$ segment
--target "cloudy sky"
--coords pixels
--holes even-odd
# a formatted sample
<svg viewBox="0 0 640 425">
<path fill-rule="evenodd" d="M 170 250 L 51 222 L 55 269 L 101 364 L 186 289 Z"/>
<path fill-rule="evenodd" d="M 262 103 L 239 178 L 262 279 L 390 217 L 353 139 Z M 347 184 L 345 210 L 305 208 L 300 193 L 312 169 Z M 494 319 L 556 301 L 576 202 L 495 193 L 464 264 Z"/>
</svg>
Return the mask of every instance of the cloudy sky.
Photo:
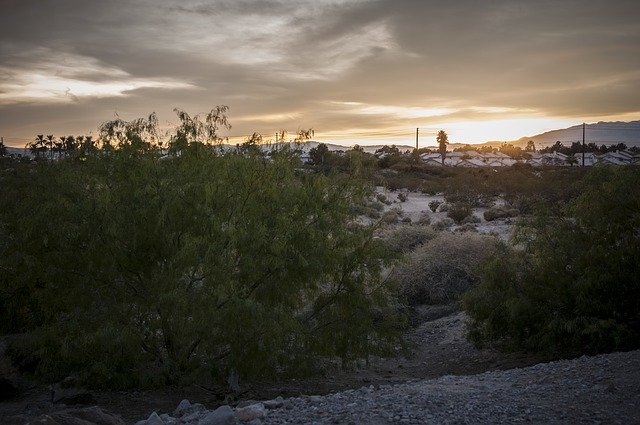
<svg viewBox="0 0 640 425">
<path fill-rule="evenodd" d="M 316 140 L 341 143 L 415 143 L 415 127 L 420 127 L 421 144 L 434 144 L 436 130 L 445 129 L 456 143 L 507 140 L 580 123 L 604 120 L 632 120 L 640 118 L 640 11 L 638 0 L 502 0 L 212 0 L 208 1 L 130 0 L 0 0 L 0 134 L 10 144 L 22 146 L 37 134 L 93 134 L 100 123 L 114 118 L 135 119 L 156 111 L 164 127 L 177 123 L 174 106 L 195 114 L 223 104 L 230 106 L 229 119 L 233 127 L 225 136 L 243 136 L 258 130 L 268 138 L 278 130 L 316 129 Z"/>
</svg>

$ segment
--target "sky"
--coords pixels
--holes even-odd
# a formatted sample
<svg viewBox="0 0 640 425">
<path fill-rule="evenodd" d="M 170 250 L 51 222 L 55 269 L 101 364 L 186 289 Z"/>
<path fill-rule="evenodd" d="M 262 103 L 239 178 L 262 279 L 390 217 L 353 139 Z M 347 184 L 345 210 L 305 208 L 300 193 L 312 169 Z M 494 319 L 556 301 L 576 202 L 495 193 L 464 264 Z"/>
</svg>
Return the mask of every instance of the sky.
<svg viewBox="0 0 640 425">
<path fill-rule="evenodd" d="M 585 122 L 638 120 L 640 113 L 640 4 L 637 0 L 502 0 L 212 0 L 208 1 L 130 0 L 0 0 L 0 134 L 8 145 L 22 146 L 39 134 L 96 134 L 99 124 L 119 116 L 127 121 L 157 112 L 162 126 L 168 128 L 179 122 L 172 109 L 181 108 L 191 114 L 206 113 L 217 105 L 228 105 L 231 130 L 220 133 L 237 141 L 257 130 L 268 140 L 279 130 L 315 129 L 315 140 L 343 144 L 414 144 L 417 127 L 421 145 L 434 145 L 436 131 L 444 129 L 452 142 L 474 143 L 514 139 Z"/>
</svg>

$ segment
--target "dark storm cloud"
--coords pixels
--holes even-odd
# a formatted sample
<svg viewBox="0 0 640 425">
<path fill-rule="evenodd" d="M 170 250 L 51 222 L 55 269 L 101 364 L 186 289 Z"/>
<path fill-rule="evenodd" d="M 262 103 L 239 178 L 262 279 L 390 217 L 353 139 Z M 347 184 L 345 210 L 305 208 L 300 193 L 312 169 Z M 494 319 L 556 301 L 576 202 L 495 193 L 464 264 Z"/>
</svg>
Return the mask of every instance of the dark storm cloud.
<svg viewBox="0 0 640 425">
<path fill-rule="evenodd" d="M 198 113 L 218 104 L 230 104 L 232 124 L 237 117 L 234 133 L 243 134 L 280 128 L 314 127 L 323 130 L 411 125 L 421 121 L 412 110 L 390 109 L 391 113 L 369 114 L 366 107 L 448 108 L 450 119 L 473 118 L 503 111 L 520 111 L 553 117 L 613 116 L 639 112 L 640 70 L 640 7 L 636 1 L 454 1 L 382 0 L 362 1 L 314 0 L 163 1 L 2 0 L 0 21 L 0 133 L 30 135 L 44 124 L 73 131 L 83 131 L 112 116 L 115 110 L 134 118 L 156 110 L 169 120 L 174 105 Z M 360 107 L 338 108 L 339 102 L 356 102 Z M 478 115 L 476 107 L 503 108 Z M 426 114 L 422 122 L 433 122 L 434 118 Z"/>
</svg>

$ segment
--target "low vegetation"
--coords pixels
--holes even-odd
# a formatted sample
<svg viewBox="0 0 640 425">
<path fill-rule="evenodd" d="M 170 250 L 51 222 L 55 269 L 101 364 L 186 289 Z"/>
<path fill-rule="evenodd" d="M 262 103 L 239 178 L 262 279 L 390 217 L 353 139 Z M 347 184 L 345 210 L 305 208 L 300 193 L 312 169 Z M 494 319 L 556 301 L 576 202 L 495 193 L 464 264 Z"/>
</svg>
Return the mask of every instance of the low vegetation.
<svg viewBox="0 0 640 425">
<path fill-rule="evenodd" d="M 394 277 L 398 280 L 401 293 L 410 305 L 447 303 L 457 300 L 467 290 L 479 282 L 481 265 L 503 252 L 504 248 L 495 237 L 471 233 L 458 233 L 440 232 L 434 238 L 428 239 L 411 252 L 405 265 L 397 268 L 394 273 Z"/>
</svg>

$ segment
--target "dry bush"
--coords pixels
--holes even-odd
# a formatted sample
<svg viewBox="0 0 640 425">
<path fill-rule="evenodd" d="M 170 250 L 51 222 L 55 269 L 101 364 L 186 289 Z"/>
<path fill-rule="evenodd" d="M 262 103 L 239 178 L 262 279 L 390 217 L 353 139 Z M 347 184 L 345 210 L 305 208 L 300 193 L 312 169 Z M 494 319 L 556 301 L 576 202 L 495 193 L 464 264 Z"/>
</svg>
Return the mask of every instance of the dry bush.
<svg viewBox="0 0 640 425">
<path fill-rule="evenodd" d="M 450 205 L 447 214 L 448 217 L 454 220 L 457 224 L 461 224 L 466 219 L 472 215 L 472 209 L 470 204 L 462 203 L 455 203 Z"/>
<path fill-rule="evenodd" d="M 431 219 L 428 213 L 424 212 L 422 213 L 421 213 L 417 221 L 417 224 L 424 226 L 429 226 L 427 225 L 431 224 Z"/>
<path fill-rule="evenodd" d="M 461 222 L 462 225 L 469 224 L 477 224 L 482 222 L 481 218 L 474 214 L 472 214 L 463 219 Z"/>
<path fill-rule="evenodd" d="M 439 200 L 431 200 L 428 205 L 432 212 L 436 212 L 438 208 L 443 202 Z"/>
<path fill-rule="evenodd" d="M 437 221 L 432 224 L 432 228 L 439 231 L 442 231 L 447 229 L 454 225 L 455 223 L 452 219 L 447 217 Z"/>
<path fill-rule="evenodd" d="M 394 271 L 394 276 L 399 282 L 402 294 L 406 297 L 406 301 L 411 305 L 448 303 L 459 298 L 461 294 L 477 283 L 480 277 L 479 269 L 488 260 L 493 258 L 498 254 L 501 244 L 497 238 L 490 236 L 474 233 L 454 233 L 442 232 L 432 239 L 419 246 L 410 254 L 408 263 Z"/>
<path fill-rule="evenodd" d="M 437 234 L 433 229 L 423 226 L 396 226 L 385 229 L 380 236 L 380 237 L 385 240 L 391 249 L 396 252 L 408 253 L 424 243 L 435 238 Z"/>
<path fill-rule="evenodd" d="M 400 215 L 397 210 L 393 209 L 391 209 L 382 214 L 381 220 L 385 223 L 388 224 L 396 224 L 398 223 L 400 219 Z"/>
</svg>

